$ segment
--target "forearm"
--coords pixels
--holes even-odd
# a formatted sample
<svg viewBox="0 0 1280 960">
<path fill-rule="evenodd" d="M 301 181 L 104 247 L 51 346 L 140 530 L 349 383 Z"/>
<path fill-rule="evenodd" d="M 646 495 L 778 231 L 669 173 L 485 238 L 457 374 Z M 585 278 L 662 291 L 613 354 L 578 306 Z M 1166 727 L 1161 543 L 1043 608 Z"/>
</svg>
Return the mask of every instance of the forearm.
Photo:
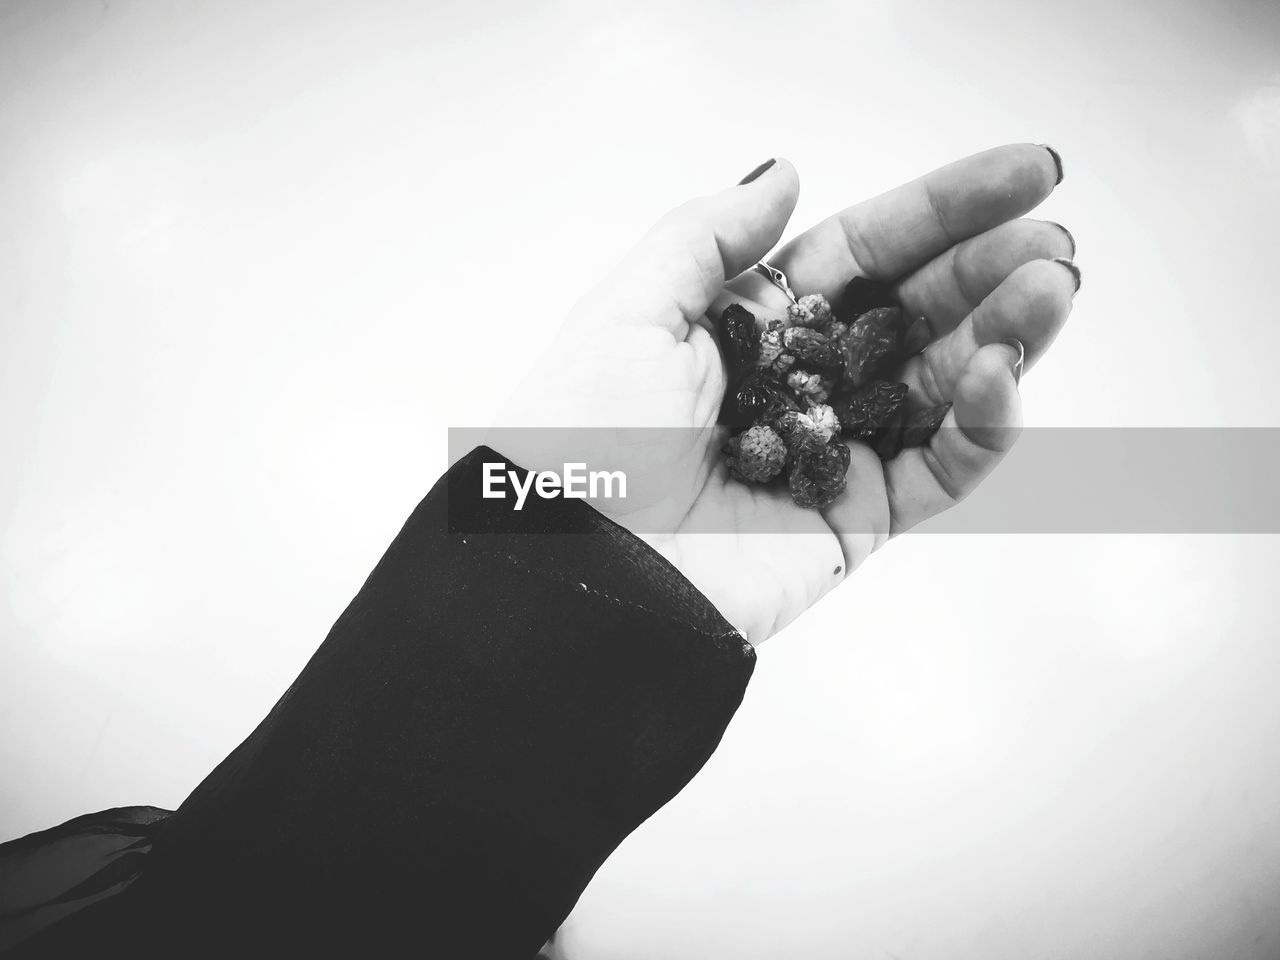
<svg viewBox="0 0 1280 960">
<path fill-rule="evenodd" d="M 302 936 L 320 945 L 398 943 L 411 936 L 449 956 L 531 956 L 567 914 L 596 869 L 626 835 L 683 787 L 709 757 L 740 700 L 754 663 L 754 652 L 683 577 L 647 547 L 579 502 L 531 500 L 518 515 L 506 502 L 479 499 L 479 461 L 500 459 L 481 449 L 459 463 L 424 500 L 302 673 L 259 728 L 200 785 L 166 827 L 134 892 L 173 932 L 213 922 L 268 929 L 295 950 Z"/>
</svg>

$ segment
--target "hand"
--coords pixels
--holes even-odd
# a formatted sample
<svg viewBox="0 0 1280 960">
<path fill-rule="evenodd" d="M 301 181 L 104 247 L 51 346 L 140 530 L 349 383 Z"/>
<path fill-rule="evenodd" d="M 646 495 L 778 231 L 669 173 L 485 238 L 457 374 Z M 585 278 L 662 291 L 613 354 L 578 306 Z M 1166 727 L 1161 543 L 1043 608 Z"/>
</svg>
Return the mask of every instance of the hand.
<svg viewBox="0 0 1280 960">
<path fill-rule="evenodd" d="M 864 444 L 852 443 L 848 488 L 823 511 L 799 509 L 785 490 L 743 484 L 729 478 L 718 453 L 727 431 L 715 425 L 727 381 L 712 318 L 735 299 L 759 316 L 783 316 L 788 302 L 782 292 L 749 269 L 777 243 L 795 206 L 799 182 L 793 166 L 780 159 L 753 181 L 683 205 L 665 216 L 611 274 L 574 307 L 551 347 L 553 357 L 519 391 L 504 423 L 599 430 L 505 431 L 491 445 L 528 470 L 558 470 L 568 461 L 626 473 L 636 497 L 591 500 L 594 507 L 646 540 L 698 587 L 753 644 L 775 633 L 839 583 L 890 537 L 963 500 L 1004 456 L 1021 427 L 1018 375 L 1041 357 L 1066 320 L 1078 282 L 1072 238 L 1057 224 L 1018 218 L 1047 198 L 1059 178 L 1057 157 L 1044 147 L 1025 144 L 1000 147 L 966 158 L 823 220 L 767 259 L 787 275 L 796 294 L 822 293 L 834 302 L 848 280 L 857 275 L 896 281 L 905 311 L 928 319 L 934 340 L 898 374 L 918 407 L 951 401 L 953 408 L 933 441 L 884 463 Z"/>
</svg>

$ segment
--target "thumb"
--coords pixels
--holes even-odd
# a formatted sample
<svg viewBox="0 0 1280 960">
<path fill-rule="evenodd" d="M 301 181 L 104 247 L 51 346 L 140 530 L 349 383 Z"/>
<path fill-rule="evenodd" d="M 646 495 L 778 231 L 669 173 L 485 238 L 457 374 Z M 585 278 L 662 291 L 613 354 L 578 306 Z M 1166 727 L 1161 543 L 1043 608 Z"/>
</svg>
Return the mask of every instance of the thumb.
<svg viewBox="0 0 1280 960">
<path fill-rule="evenodd" d="M 662 217 L 582 305 L 603 322 L 661 326 L 678 335 L 706 312 L 726 282 L 765 256 L 778 242 L 795 206 L 800 188 L 796 171 L 788 161 L 777 158 L 748 182 L 685 203 Z"/>
</svg>

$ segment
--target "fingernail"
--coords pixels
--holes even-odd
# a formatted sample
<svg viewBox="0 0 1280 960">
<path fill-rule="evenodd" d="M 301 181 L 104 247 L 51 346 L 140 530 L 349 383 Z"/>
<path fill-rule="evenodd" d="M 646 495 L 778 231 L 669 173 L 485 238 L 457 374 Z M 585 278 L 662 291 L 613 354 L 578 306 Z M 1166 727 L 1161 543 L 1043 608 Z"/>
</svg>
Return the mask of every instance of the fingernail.
<svg viewBox="0 0 1280 960">
<path fill-rule="evenodd" d="M 758 166 L 749 173 L 740 181 L 738 185 L 745 185 L 751 183 L 776 163 L 776 159 L 771 158 Z"/>
<path fill-rule="evenodd" d="M 1057 177 L 1055 185 L 1059 184 L 1063 181 L 1064 175 L 1064 169 L 1062 157 L 1055 148 L 1047 144 L 1041 144 L 1039 145 L 1048 151 L 1052 158 L 1055 165 Z"/>
<path fill-rule="evenodd" d="M 1053 258 L 1053 262 L 1060 264 L 1067 268 L 1071 273 L 1073 277 L 1075 285 L 1075 292 L 1080 289 L 1082 282 L 1082 275 L 1080 269 L 1073 259 L 1065 258 Z"/>
<path fill-rule="evenodd" d="M 1020 383 L 1020 378 L 1022 374 L 1025 356 L 1025 350 L 1024 346 L 1020 340 L 1016 338 L 1007 338 L 1000 341 L 1011 348 L 1013 352 L 1013 358 L 1010 365 L 1011 371 L 1015 380 L 1015 384 Z"/>
<path fill-rule="evenodd" d="M 1058 228 L 1067 238 L 1071 247 L 1071 254 L 1072 258 L 1075 256 L 1077 249 L 1075 238 L 1068 229 L 1060 223 L 1049 221 L 1050 224 Z"/>
</svg>

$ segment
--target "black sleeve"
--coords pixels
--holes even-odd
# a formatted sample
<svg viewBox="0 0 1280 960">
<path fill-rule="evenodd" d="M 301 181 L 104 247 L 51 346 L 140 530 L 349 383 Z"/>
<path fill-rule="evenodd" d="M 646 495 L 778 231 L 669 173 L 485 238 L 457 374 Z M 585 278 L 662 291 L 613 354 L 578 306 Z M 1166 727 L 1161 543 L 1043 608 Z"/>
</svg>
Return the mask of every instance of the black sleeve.
<svg viewBox="0 0 1280 960">
<path fill-rule="evenodd" d="M 519 513 L 506 501 L 480 498 L 481 463 L 506 461 L 483 446 L 455 465 L 424 499 L 306 667 L 260 726 L 202 782 L 160 831 L 138 880 L 126 891 L 130 939 L 166 955 L 266 953 L 462 957 L 531 958 L 567 915 L 596 870 L 626 835 L 680 790 L 709 758 L 740 701 L 754 665 L 754 651 L 695 588 L 649 547 L 580 501 L 529 499 Z"/>
</svg>

